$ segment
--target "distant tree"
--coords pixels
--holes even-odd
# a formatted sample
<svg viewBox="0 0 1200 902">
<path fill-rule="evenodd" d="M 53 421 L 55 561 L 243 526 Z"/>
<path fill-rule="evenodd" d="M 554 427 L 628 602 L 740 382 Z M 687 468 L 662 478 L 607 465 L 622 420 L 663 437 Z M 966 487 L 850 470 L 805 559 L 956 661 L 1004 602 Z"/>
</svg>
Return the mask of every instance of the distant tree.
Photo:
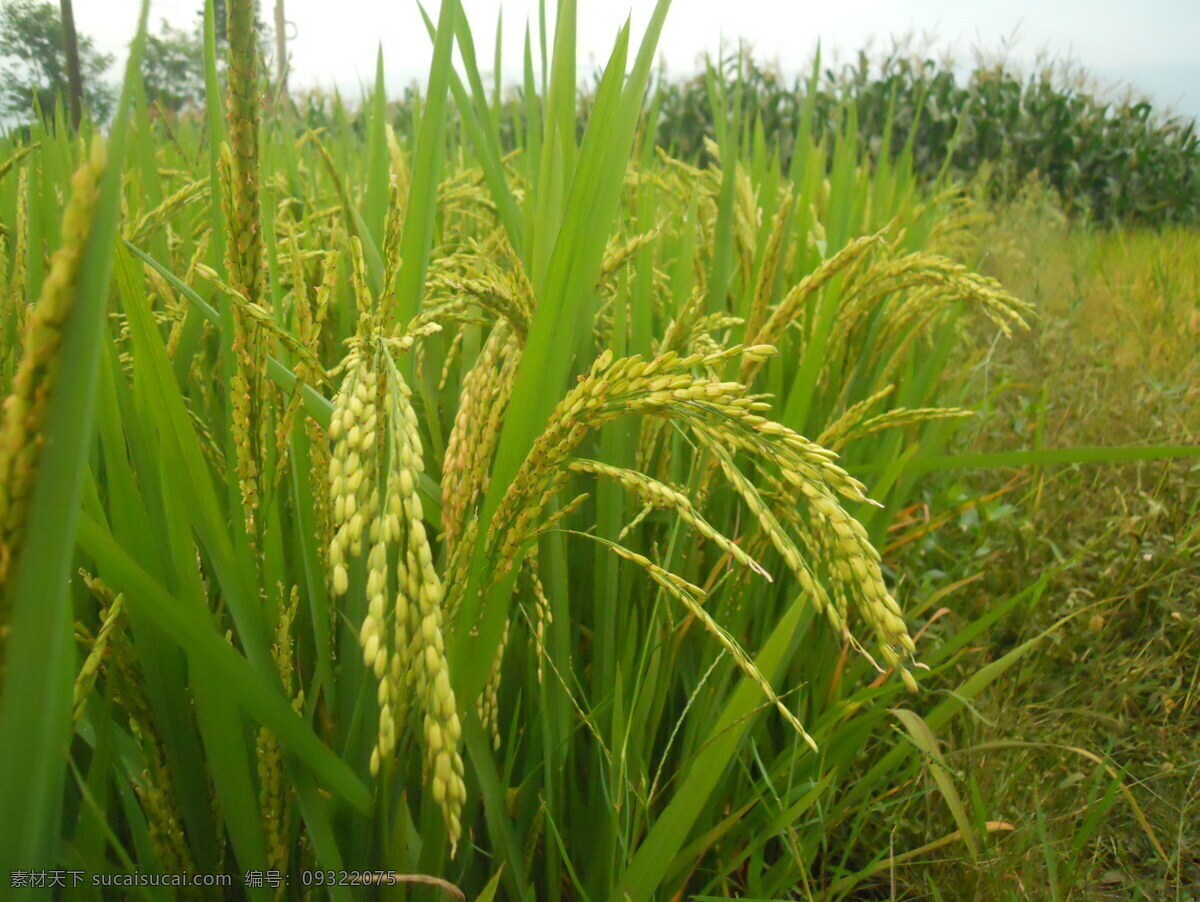
<svg viewBox="0 0 1200 902">
<path fill-rule="evenodd" d="M 4 0 L 0 12 L 0 113 L 26 118 L 36 106 L 48 120 L 52 118 L 60 98 L 65 101 L 69 94 L 66 40 L 60 9 L 45 0 Z M 103 81 L 103 74 L 112 62 L 112 56 L 97 51 L 92 40 L 84 35 L 77 35 L 80 78 L 83 85 L 83 102 L 97 119 L 104 119 L 110 110 L 113 97 L 111 87 Z"/>
<path fill-rule="evenodd" d="M 199 27 L 191 32 L 173 27 L 164 19 L 158 32 L 147 36 L 143 65 L 143 77 L 148 100 L 168 110 L 177 112 L 185 107 L 203 103 L 205 88 L 202 33 Z"/>
</svg>

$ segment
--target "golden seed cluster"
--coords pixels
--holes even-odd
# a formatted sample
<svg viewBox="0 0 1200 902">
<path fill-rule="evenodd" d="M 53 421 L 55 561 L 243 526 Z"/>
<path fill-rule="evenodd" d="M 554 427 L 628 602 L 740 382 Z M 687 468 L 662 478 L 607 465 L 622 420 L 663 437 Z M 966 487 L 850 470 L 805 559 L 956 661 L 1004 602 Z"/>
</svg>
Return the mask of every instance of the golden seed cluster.
<svg viewBox="0 0 1200 902">
<path fill-rule="evenodd" d="M 335 595 L 344 595 L 349 588 L 349 558 L 361 555 L 364 530 L 373 519 L 378 505 L 378 487 L 376 483 L 378 410 L 376 405 L 378 377 L 366 355 L 356 349 L 346 360 L 347 375 L 335 400 L 328 434 L 334 445 L 329 465 L 329 496 L 332 507 L 334 536 L 329 551 L 332 587 Z"/>
<path fill-rule="evenodd" d="M 334 442 L 329 474 L 335 533 L 328 553 L 334 595 L 346 595 L 350 585 L 349 567 L 368 542 L 365 591 L 368 608 L 358 635 L 364 662 L 378 680 L 379 730 L 369 763 L 372 774 L 390 773 L 399 735 L 406 725 L 413 698 L 420 707 L 426 770 L 434 799 L 442 810 L 453 846 L 461 835 L 461 810 L 466 798 L 463 763 L 460 753 L 461 725 L 446 661 L 443 634 L 444 592 L 427 532 L 419 488 L 424 462 L 417 418 L 408 387 L 389 355 L 389 339 L 359 338 L 346 363 L 346 375 L 335 403 L 329 433 Z M 384 499 L 380 501 L 379 482 L 384 482 Z"/>
<path fill-rule="evenodd" d="M 105 144 L 98 138 L 94 140 L 88 156 L 71 177 L 71 196 L 63 215 L 61 245 L 52 258 L 37 302 L 26 319 L 21 358 L 13 379 L 11 395 L 5 400 L 2 432 L 0 436 L 0 595 L 7 583 L 21 545 L 29 501 L 34 486 L 46 405 L 60 365 L 59 354 L 65 323 L 74 306 L 81 264 L 91 228 L 100 177 L 106 165 Z"/>
<path fill-rule="evenodd" d="M 442 476 L 442 535 L 448 548 L 455 548 L 469 513 L 487 490 L 492 458 L 498 442 L 504 414 L 510 397 L 519 359 L 519 343 L 507 321 L 500 320 L 492 331 L 475 364 L 464 379 L 458 409 L 447 443 Z"/>
<path fill-rule="evenodd" d="M 412 625 L 413 648 L 412 655 L 418 696 L 424 708 L 423 727 L 425 758 L 434 799 L 442 809 L 453 847 L 461 836 L 461 809 L 465 799 L 464 769 L 460 752 L 461 728 L 455 695 L 451 686 L 443 639 L 443 587 L 434 565 L 432 550 L 424 525 L 423 512 L 416 485 L 424 468 L 416 414 L 409 400 L 409 391 L 393 368 L 392 375 L 399 388 L 389 394 L 395 446 L 393 450 L 395 489 L 388 498 L 394 516 L 402 512 L 405 537 L 405 581 L 397 594 L 396 619 L 398 623 L 403 610 Z M 393 658 L 395 669 L 401 668 L 403 657 Z"/>
</svg>

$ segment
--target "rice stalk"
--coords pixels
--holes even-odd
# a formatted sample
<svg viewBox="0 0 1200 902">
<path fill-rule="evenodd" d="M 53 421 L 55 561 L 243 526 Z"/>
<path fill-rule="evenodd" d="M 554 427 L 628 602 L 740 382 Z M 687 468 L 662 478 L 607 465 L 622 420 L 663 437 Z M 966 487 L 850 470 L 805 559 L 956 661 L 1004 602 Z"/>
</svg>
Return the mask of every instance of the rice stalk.
<svg viewBox="0 0 1200 902">
<path fill-rule="evenodd" d="M 61 245 L 52 258 L 36 304 L 31 309 L 25 323 L 21 355 L 10 394 L 4 402 L 4 417 L 0 440 L 0 603 L 2 603 L 21 549 L 26 514 L 36 478 L 46 400 L 60 367 L 59 352 L 64 325 L 72 310 L 83 253 L 89 237 L 93 213 L 98 197 L 98 182 L 106 164 L 105 144 L 98 138 L 92 142 L 89 155 L 71 177 L 71 196 L 63 215 Z M 0 640 L 7 631 L 7 612 L 0 616 Z"/>
<path fill-rule="evenodd" d="M 222 149 L 220 160 L 225 215 L 229 230 L 225 262 L 233 292 L 266 312 L 266 254 L 261 215 L 259 145 L 261 106 L 255 9 L 253 0 L 227 0 L 228 67 L 226 113 L 229 141 Z M 244 305 L 234 308 L 232 344 L 235 366 L 230 387 L 233 437 L 247 532 L 254 537 L 262 525 L 258 517 L 264 456 L 267 445 L 268 419 L 264 371 L 267 351 L 260 317 L 254 317 Z"/>
<path fill-rule="evenodd" d="M 277 739 L 268 728 L 263 727 L 258 730 L 256 749 L 258 773 L 260 782 L 260 808 L 266 843 L 268 869 L 287 874 L 291 851 L 291 828 L 293 801 L 284 766 L 283 753 Z M 295 676 L 293 627 L 299 604 L 298 589 L 294 586 L 288 594 L 281 590 L 272 654 L 285 694 L 292 699 L 293 707 L 299 714 L 303 710 L 304 694 L 302 689 L 297 690 Z M 282 885 L 276 895 L 280 899 L 286 894 Z"/>
<path fill-rule="evenodd" d="M 117 595 L 111 599 L 104 612 L 100 627 L 95 636 L 92 647 L 75 679 L 73 690 L 73 718 L 77 727 L 84 715 L 88 698 L 96 686 L 101 666 L 108 652 L 111 637 L 115 629 L 123 627 L 123 596 Z"/>
</svg>

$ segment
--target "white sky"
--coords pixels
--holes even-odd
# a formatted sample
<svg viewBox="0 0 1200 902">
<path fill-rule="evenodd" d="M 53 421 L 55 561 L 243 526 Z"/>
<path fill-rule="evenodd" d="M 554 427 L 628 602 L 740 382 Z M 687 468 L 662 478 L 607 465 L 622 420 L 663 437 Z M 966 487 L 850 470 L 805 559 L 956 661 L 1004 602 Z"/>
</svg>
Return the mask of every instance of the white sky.
<svg viewBox="0 0 1200 902">
<path fill-rule="evenodd" d="M 826 52 L 848 61 L 861 46 L 886 46 L 894 35 L 913 34 L 930 38 L 938 51 L 949 50 L 958 61 L 969 60 L 973 48 L 995 51 L 1007 37 L 1017 41 L 1008 58 L 1028 62 L 1043 49 L 1056 57 L 1070 56 L 1106 82 L 1130 83 L 1181 112 L 1200 117 L 1200 0 L 831 0 L 673 0 L 659 49 L 671 71 L 692 73 L 704 51 L 715 51 L 722 41 L 748 40 L 760 60 L 777 62 L 786 73 L 799 72 L 820 40 Z M 389 90 L 423 78 L 430 56 L 429 42 L 415 0 L 286 0 L 294 86 L 338 87 L 354 98 L 359 84 L 373 81 L 376 48 L 382 43 Z M 537 0 L 462 0 L 474 34 L 482 68 L 490 68 L 498 10 L 504 8 L 504 70 L 516 75 L 527 21 L 536 33 Z M 651 11 L 653 0 L 579 0 L 579 45 L 581 76 L 606 59 L 615 33 L 627 15 L 637 36 Z M 94 37 L 101 48 L 122 58 L 135 24 L 139 0 L 74 0 L 78 30 Z M 203 0 L 151 0 L 152 28 L 162 17 L 176 25 L 190 26 Z M 274 0 L 261 0 L 264 20 L 272 20 Z M 427 0 L 426 6 L 435 17 L 438 0 Z"/>
</svg>

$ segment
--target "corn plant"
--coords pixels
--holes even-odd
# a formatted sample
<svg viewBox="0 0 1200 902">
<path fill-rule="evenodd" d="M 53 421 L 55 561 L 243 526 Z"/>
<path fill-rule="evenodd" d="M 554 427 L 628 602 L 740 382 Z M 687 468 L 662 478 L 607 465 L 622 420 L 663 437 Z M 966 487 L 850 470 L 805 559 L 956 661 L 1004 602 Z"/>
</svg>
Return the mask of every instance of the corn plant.
<svg viewBox="0 0 1200 902">
<path fill-rule="evenodd" d="M 1195 223 L 1200 207 L 1200 141 L 1193 118 L 1161 109 L 1134 92 L 1122 97 L 1092 85 L 1084 74 L 1061 64 L 1045 64 L 1027 75 L 1008 63 L 978 64 L 961 80 L 945 62 L 910 53 L 901 44 L 875 60 L 861 52 L 851 65 L 822 69 L 819 54 L 809 77 L 788 79 L 757 64 L 744 52 L 719 58 L 709 64 L 718 77 L 737 84 L 765 136 L 788 158 L 806 110 L 811 108 L 814 132 L 822 137 L 838 133 L 851 116 L 874 157 L 911 153 L 915 172 L 932 184 L 948 175 L 964 181 L 985 173 L 994 198 L 1012 198 L 1034 174 L 1052 186 L 1070 212 L 1106 225 Z M 708 75 L 660 84 L 659 140 L 686 158 L 703 155 L 704 139 L 719 114 L 709 101 Z"/>
</svg>

